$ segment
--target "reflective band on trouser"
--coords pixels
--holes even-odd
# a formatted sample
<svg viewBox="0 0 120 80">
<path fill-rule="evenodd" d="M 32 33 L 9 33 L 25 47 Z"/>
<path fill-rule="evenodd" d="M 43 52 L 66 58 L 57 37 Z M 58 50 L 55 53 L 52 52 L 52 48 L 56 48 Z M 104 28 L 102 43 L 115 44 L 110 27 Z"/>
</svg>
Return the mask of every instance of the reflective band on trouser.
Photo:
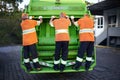
<svg viewBox="0 0 120 80">
<path fill-rule="evenodd" d="M 36 31 L 35 28 L 30 28 L 32 29 L 23 30 L 23 35 L 26 34 L 32 33 Z"/>
<path fill-rule="evenodd" d="M 83 58 L 81 58 L 77 57 L 76 59 L 77 61 L 82 62 L 83 60 Z"/>
<path fill-rule="evenodd" d="M 87 62 L 88 61 L 92 61 L 92 57 L 86 57 Z"/>
<path fill-rule="evenodd" d="M 56 34 L 64 33 L 68 33 L 68 30 L 66 29 L 62 29 L 54 31 L 56 32 Z"/>
<path fill-rule="evenodd" d="M 34 59 L 33 60 L 34 63 L 39 62 L 38 58 L 36 58 Z"/>
<path fill-rule="evenodd" d="M 61 63 L 64 65 L 66 65 L 67 61 L 66 61 L 62 59 L 61 58 Z"/>
<path fill-rule="evenodd" d="M 60 62 L 60 60 L 54 60 L 54 64 L 59 64 Z"/>
<path fill-rule="evenodd" d="M 93 33 L 94 30 L 92 29 L 83 29 L 79 30 L 79 33 Z"/>
<path fill-rule="evenodd" d="M 26 59 L 24 59 L 24 63 L 26 63 L 30 62 L 30 59 L 28 58 Z"/>
</svg>

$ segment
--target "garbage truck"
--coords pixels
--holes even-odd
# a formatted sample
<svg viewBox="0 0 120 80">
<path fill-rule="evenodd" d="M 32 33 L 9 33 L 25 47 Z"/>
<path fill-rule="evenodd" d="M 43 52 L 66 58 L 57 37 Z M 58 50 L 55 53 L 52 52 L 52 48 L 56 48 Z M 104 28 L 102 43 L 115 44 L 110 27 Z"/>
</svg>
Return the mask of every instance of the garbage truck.
<svg viewBox="0 0 120 80">
<path fill-rule="evenodd" d="M 58 18 L 60 13 L 63 12 L 64 12 L 69 16 L 74 16 L 76 20 L 82 17 L 87 12 L 89 12 L 90 15 L 90 11 L 87 8 L 87 6 L 85 2 L 85 0 L 30 0 L 30 1 L 29 5 L 25 8 L 25 13 L 26 13 L 30 16 L 34 16 L 33 20 L 34 19 L 37 20 L 39 16 L 42 16 L 43 18 L 43 22 L 40 26 L 36 26 L 36 30 L 38 39 L 38 43 L 36 44 L 37 48 L 38 56 L 40 65 L 42 66 L 42 70 L 38 71 L 34 70 L 29 72 L 30 73 L 60 73 L 60 71 L 55 71 L 53 68 L 55 45 L 55 29 L 49 25 L 49 21 L 51 17 L 52 16 L 56 16 Z M 76 58 L 79 45 L 80 44 L 78 34 L 79 36 L 79 28 L 78 28 L 72 24 L 69 28 L 69 33 L 70 37 L 69 46 L 68 58 L 65 70 L 62 72 L 78 72 L 85 71 L 85 67 L 84 66 L 86 54 L 85 53 L 83 63 L 79 70 L 73 70 L 72 67 L 75 63 Z M 93 70 L 96 65 L 96 51 L 94 47 L 92 62 L 91 66 L 89 70 L 89 71 Z M 21 51 L 21 67 L 26 71 L 27 71 L 24 65 L 22 52 L 22 48 Z M 32 66 L 32 61 L 31 64 Z"/>
</svg>

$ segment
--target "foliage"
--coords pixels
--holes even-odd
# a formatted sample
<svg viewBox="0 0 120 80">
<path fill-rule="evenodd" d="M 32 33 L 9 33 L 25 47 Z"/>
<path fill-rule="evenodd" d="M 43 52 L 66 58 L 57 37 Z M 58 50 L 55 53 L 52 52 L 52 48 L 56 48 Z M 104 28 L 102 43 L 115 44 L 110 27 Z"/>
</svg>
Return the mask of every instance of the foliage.
<svg viewBox="0 0 120 80">
<path fill-rule="evenodd" d="M 0 0 L 0 15 L 9 14 L 9 13 L 12 14 L 9 12 L 14 12 L 18 11 L 18 5 L 19 7 L 18 2 L 22 2 L 22 0 Z M 7 6 L 9 3 L 10 7 Z"/>
<path fill-rule="evenodd" d="M 18 11 L 18 3 L 17 5 L 16 1 L 22 2 L 22 0 L 0 0 L 0 38 L 1 36 L 0 43 L 1 45 L 5 45 L 16 44 L 21 44 L 21 30 L 20 26 L 21 18 L 21 12 Z M 11 12 L 7 11 L 12 9 L 9 9 L 5 6 L 8 4 L 12 4 L 12 7 L 13 11 Z"/>
<path fill-rule="evenodd" d="M 7 15 L 3 16 L 0 15 L 0 38 L 1 36 L 0 43 L 2 45 L 6 45 L 17 44 L 21 44 L 21 30 L 20 26 L 21 18 L 20 20 L 21 12 L 17 12 L 13 14 L 13 12 L 11 15 Z"/>
<path fill-rule="evenodd" d="M 15 3 L 16 1 L 21 2 L 24 0 L 0 0 L 1 1 L 7 2 L 10 3 Z"/>
</svg>

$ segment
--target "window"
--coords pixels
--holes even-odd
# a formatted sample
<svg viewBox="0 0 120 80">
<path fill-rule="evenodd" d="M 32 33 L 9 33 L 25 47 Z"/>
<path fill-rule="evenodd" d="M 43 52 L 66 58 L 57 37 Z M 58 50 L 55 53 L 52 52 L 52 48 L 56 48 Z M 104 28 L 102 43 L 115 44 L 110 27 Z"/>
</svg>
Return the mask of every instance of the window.
<svg viewBox="0 0 120 80">
<path fill-rule="evenodd" d="M 116 27 L 116 15 L 112 15 L 114 16 L 108 16 L 108 26 L 111 27 Z"/>
<path fill-rule="evenodd" d="M 99 28 L 103 28 L 103 17 L 99 17 L 98 20 L 98 25 L 97 23 L 98 27 Z"/>
</svg>

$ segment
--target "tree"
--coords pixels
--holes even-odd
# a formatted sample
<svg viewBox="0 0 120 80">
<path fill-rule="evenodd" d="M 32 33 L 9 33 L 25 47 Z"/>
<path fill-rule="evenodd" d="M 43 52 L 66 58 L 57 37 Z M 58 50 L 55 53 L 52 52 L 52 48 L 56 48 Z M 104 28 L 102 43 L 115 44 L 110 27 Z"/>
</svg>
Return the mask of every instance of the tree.
<svg viewBox="0 0 120 80">
<path fill-rule="evenodd" d="M 0 0 L 1 1 L 7 2 L 10 3 L 15 3 L 16 1 L 21 2 L 24 0 Z"/>
<path fill-rule="evenodd" d="M 19 6 L 17 2 L 22 2 L 24 0 L 0 0 L 0 14 L 3 15 L 7 14 L 11 14 L 12 11 L 12 13 L 18 11 L 18 6 Z M 10 6 L 7 6 L 8 5 Z"/>
</svg>

